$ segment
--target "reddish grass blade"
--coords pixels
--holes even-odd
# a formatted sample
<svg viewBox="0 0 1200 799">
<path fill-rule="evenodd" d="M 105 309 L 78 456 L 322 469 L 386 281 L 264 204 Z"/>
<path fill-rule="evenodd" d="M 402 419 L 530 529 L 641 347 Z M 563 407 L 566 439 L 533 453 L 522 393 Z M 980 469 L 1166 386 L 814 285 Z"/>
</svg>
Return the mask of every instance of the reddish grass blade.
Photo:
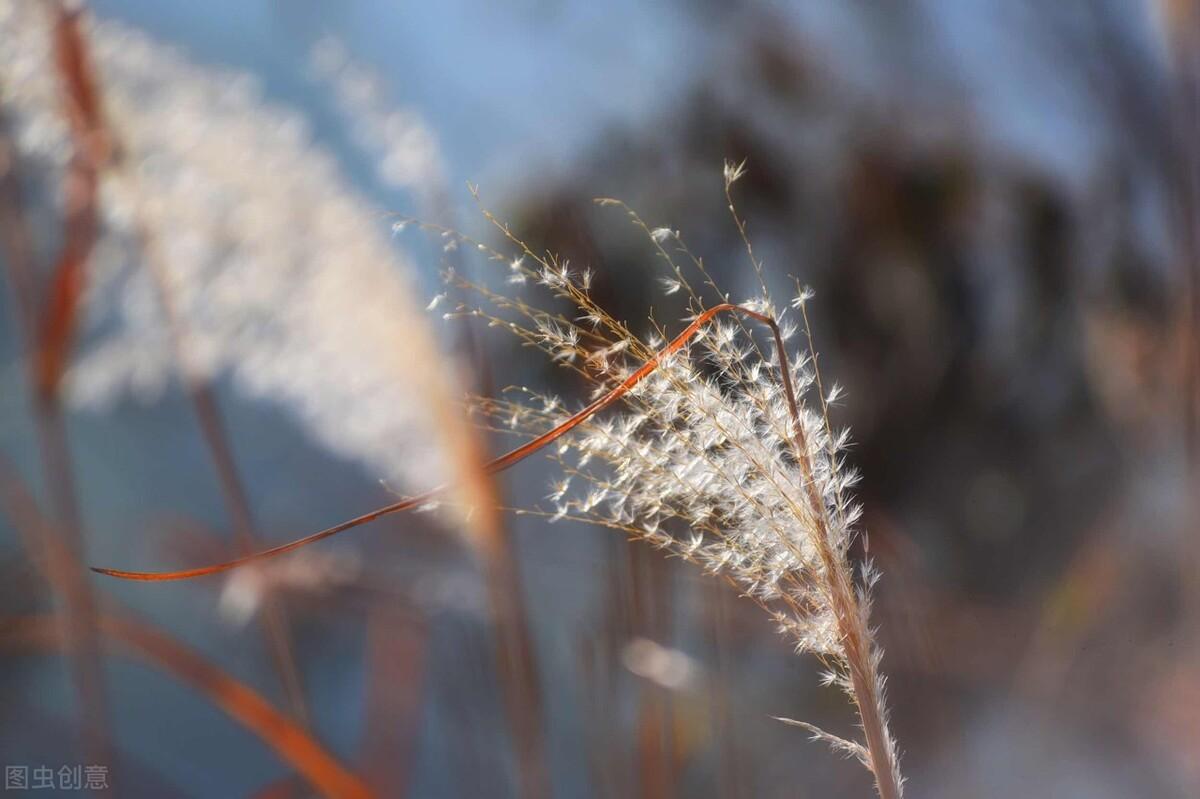
<svg viewBox="0 0 1200 799">
<path fill-rule="evenodd" d="M 87 265 L 97 234 L 98 223 L 96 202 L 100 168 L 108 159 L 109 147 L 93 71 L 79 23 L 79 12 L 60 9 L 55 24 L 54 44 L 65 115 L 70 126 L 74 151 L 64 180 L 67 203 L 63 249 L 52 274 L 48 300 L 41 314 L 36 352 L 35 379 L 39 396 L 46 402 L 54 402 L 76 333 L 80 299 L 83 292 Z"/>
<path fill-rule="evenodd" d="M 684 347 L 703 327 L 720 314 L 744 315 L 771 328 L 780 363 L 781 380 L 792 416 L 799 430 L 799 414 L 782 337 L 777 323 L 769 316 L 735 304 L 723 303 L 704 311 L 675 338 L 660 350 L 620 384 L 547 432 L 485 464 L 481 470 L 484 474 L 495 474 L 515 465 L 585 422 L 590 417 L 615 403 L 658 368 L 664 360 Z M 451 487 L 441 486 L 429 491 L 380 508 L 299 539 L 246 556 L 221 563 L 186 570 L 163 572 L 144 572 L 92 567 L 92 571 L 120 579 L 151 582 L 189 579 L 223 572 L 245 564 L 291 552 L 387 515 L 414 508 L 433 500 Z"/>
<path fill-rule="evenodd" d="M 37 390 L 44 401 L 52 401 L 57 394 L 58 386 L 65 370 L 77 326 L 78 308 L 84 285 L 86 255 L 83 248 L 69 244 L 56 265 L 46 305 L 43 310 L 35 365 Z"/>
<path fill-rule="evenodd" d="M 367 799 L 374 795 L 362 780 L 346 769 L 295 722 L 276 709 L 258 693 L 154 628 L 142 623 L 109 614 L 99 618 L 101 632 L 108 638 L 122 644 L 140 658 L 159 667 L 202 693 L 228 715 L 268 744 L 276 753 L 325 796 L 340 799 Z M 63 647 L 57 616 L 43 615 L 4 621 L 0 628 L 0 642 L 12 645 L 46 648 Z"/>
<path fill-rule="evenodd" d="M 89 60 L 78 23 L 80 12 L 69 12 L 57 3 L 53 44 L 64 112 L 70 128 L 73 152 L 62 184 L 66 201 L 61 252 L 51 274 L 48 305 L 39 313 L 32 239 L 23 213 L 16 149 L 9 141 L 3 118 L 0 123 L 0 209 L 10 275 L 15 289 L 29 372 L 35 423 L 45 482 L 55 517 L 55 532 L 47 524 L 34 527 L 43 543 L 33 550 L 45 555 L 51 583 L 64 602 L 64 622 L 70 630 L 72 671 L 79 695 L 84 748 L 97 763 L 112 760 L 106 729 L 108 715 L 95 621 L 94 599 L 78 552 L 82 551 L 82 529 L 66 432 L 58 400 L 59 383 L 68 361 L 87 264 L 97 233 L 96 199 L 99 167 L 106 160 L 108 151 Z"/>
<path fill-rule="evenodd" d="M 101 128 L 100 102 L 87 49 L 79 25 L 80 12 L 59 7 L 54 32 L 55 54 L 66 100 L 68 120 L 76 136 L 86 135 Z"/>
</svg>

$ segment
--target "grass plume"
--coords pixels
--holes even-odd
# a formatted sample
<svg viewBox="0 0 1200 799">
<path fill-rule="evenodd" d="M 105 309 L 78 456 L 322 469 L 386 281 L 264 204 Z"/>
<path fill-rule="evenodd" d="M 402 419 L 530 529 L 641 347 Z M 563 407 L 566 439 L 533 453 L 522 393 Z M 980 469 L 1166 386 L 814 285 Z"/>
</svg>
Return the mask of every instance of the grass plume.
<svg viewBox="0 0 1200 799">
<path fill-rule="evenodd" d="M 727 579 L 767 611 L 799 651 L 815 654 L 828 664 L 827 682 L 843 689 L 856 706 L 863 733 L 861 743 L 816 730 L 816 736 L 857 757 L 873 773 L 881 799 L 902 796 L 896 746 L 888 730 L 881 657 L 869 623 L 870 590 L 878 575 L 865 563 L 858 582 L 848 553 L 861 510 L 847 496 L 857 477 L 842 461 L 849 434 L 832 429 L 828 409 L 840 392 L 835 385 L 826 394 L 816 366 L 805 308 L 811 294 L 803 290 L 790 304 L 802 322 L 793 325 L 769 295 L 763 272 L 731 200 L 730 207 L 759 281 L 761 294 L 737 305 L 729 301 L 676 230 L 649 227 L 635 212 L 614 199 L 599 203 L 620 208 L 643 230 L 668 269 L 665 292 L 687 296 L 686 328 L 671 339 L 651 319 L 652 333 L 642 338 L 592 300 L 590 271 L 577 272 L 555 255 L 539 255 L 487 210 L 482 211 L 517 251 L 514 256 L 452 231 L 438 230 L 504 264 L 511 284 L 533 284 L 574 308 L 571 314 L 545 311 L 447 270 L 447 281 L 481 299 L 478 306 L 460 304 L 444 316 L 477 318 L 506 331 L 587 379 L 594 388 L 593 401 L 571 414 L 556 397 L 519 390 L 515 399 L 478 398 L 474 410 L 485 426 L 529 439 L 482 467 L 490 475 L 542 451 L 562 468 L 545 507 L 526 511 L 555 520 L 570 518 L 616 528 Z M 437 504 L 446 488 L 436 488 L 292 542 L 228 562 L 183 571 L 152 573 L 97 568 L 110 576 L 147 581 L 175 580 L 208 575 L 294 550 L 391 513 Z M 801 357 L 788 357 L 788 343 L 802 327 L 808 339 Z M 743 170 L 730 164 L 725 171 L 727 193 Z M 770 333 L 765 343 L 753 334 L 760 326 Z M 601 416 L 600 412 L 619 404 L 619 413 Z M 707 305 L 704 293 L 719 299 Z"/>
</svg>

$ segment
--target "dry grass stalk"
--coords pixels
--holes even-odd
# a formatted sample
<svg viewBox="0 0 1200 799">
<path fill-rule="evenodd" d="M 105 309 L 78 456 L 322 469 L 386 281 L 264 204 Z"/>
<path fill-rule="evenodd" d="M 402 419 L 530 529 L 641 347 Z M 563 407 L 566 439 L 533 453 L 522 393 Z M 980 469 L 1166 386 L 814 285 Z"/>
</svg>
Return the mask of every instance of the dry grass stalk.
<svg viewBox="0 0 1200 799">
<path fill-rule="evenodd" d="M 669 341 L 658 326 L 644 339 L 600 308 L 590 297 L 591 272 L 576 272 L 554 255 L 539 255 L 487 212 L 483 212 L 518 251 L 516 258 L 453 232 L 443 231 L 506 265 L 510 284 L 534 283 L 575 308 L 572 315 L 545 311 L 449 272 L 447 280 L 482 297 L 485 307 L 457 306 L 446 317 L 470 316 L 506 330 L 592 382 L 596 397 L 580 411 L 567 414 L 558 398 L 524 392 L 517 400 L 480 398 L 475 409 L 485 426 L 527 437 L 528 441 L 484 466 L 485 474 L 505 469 L 542 450 L 561 466 L 563 475 L 551 494 L 552 508 L 526 511 L 553 519 L 572 518 L 618 529 L 724 577 L 766 610 L 800 651 L 816 654 L 830 666 L 826 681 L 845 690 L 857 708 L 864 740 L 850 741 L 802 723 L 814 736 L 857 758 L 872 772 L 881 798 L 900 797 L 902 784 L 895 745 L 889 733 L 880 658 L 869 623 L 869 593 L 877 574 L 865 563 L 861 587 L 854 579 L 848 552 L 861 511 L 846 496 L 856 477 L 841 460 L 849 435 L 834 432 L 827 410 L 840 391 L 822 386 L 808 335 L 807 356 L 790 361 L 785 344 L 800 328 L 789 323 L 769 295 L 761 264 L 746 243 L 762 294 L 738 305 L 719 289 L 677 231 L 650 227 L 622 203 L 604 199 L 600 204 L 621 207 L 648 236 L 670 273 L 663 281 L 667 294 L 685 293 L 690 311 L 685 329 Z M 127 579 L 158 581 L 203 576 L 294 550 L 390 513 L 438 503 L 442 490 L 437 488 L 257 555 L 196 569 L 162 573 L 99 569 L 103 573 Z M 771 333 L 765 349 L 744 322 L 759 323 Z M 806 290 L 792 302 L 807 333 Z M 725 172 L 727 193 L 743 171 L 730 163 Z M 699 290 L 687 279 L 681 262 L 703 281 Z M 598 413 L 620 403 L 624 412 L 602 419 Z M 817 396 L 815 408 L 800 403 L 808 391 Z M 729 204 L 743 239 L 746 226 Z M 717 302 L 706 305 L 702 293 L 716 294 Z"/>
<path fill-rule="evenodd" d="M 535 283 L 574 306 L 574 316 L 543 311 L 450 274 L 449 279 L 482 295 L 486 307 L 454 309 L 449 315 L 470 315 L 506 329 L 592 382 L 597 398 L 583 411 L 568 416 L 556 397 L 528 395 L 518 400 L 480 399 L 477 411 L 491 426 L 531 437 L 530 446 L 556 445 L 550 454 L 564 474 L 550 496 L 554 508 L 534 511 L 553 519 L 572 518 L 616 528 L 726 577 L 767 610 L 800 650 L 817 654 L 830 664 L 829 682 L 842 687 L 856 704 L 864 740 L 848 741 L 806 725 L 815 736 L 858 758 L 874 775 L 881 798 L 900 797 L 902 784 L 894 742 L 889 734 L 879 654 L 869 624 L 869 589 L 877 577 L 867 563 L 862 588 L 854 581 L 848 551 L 859 512 L 845 494 L 857 477 L 841 463 L 848 436 L 832 429 L 827 408 L 840 392 L 822 387 L 809 335 L 807 356 L 789 364 L 785 342 L 795 331 L 770 298 L 763 271 L 730 198 L 730 208 L 762 290 L 760 295 L 736 306 L 720 291 L 676 230 L 648 227 L 634 211 L 614 200 L 599 203 L 622 208 L 648 236 L 669 271 L 663 281 L 666 294 L 683 293 L 688 299 L 688 327 L 668 344 L 660 328 L 644 340 L 597 305 L 590 296 L 591 273 L 572 271 L 566 261 L 536 253 L 506 226 L 484 212 L 518 251 L 516 258 L 469 241 L 508 266 L 510 283 Z M 746 319 L 769 328 L 773 349 L 763 349 L 743 323 Z M 593 414 L 620 400 L 624 412 L 603 420 Z M 731 163 L 725 169 L 727 195 L 743 171 Z M 805 291 L 792 303 L 808 332 Z M 817 398 L 815 410 L 800 404 L 800 396 L 810 388 Z M 693 287 L 685 265 L 703 282 Z M 716 295 L 716 304 L 705 304 L 704 293 Z M 698 344 L 704 355 L 695 358 L 689 351 Z M 547 441 L 546 426 L 560 433 Z"/>
</svg>

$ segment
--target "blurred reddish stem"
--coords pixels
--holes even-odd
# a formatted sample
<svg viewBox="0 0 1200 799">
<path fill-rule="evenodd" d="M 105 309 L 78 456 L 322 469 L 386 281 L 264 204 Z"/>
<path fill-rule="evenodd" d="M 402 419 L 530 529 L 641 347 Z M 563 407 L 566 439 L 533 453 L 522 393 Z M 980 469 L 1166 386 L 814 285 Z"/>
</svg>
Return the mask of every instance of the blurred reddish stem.
<svg viewBox="0 0 1200 799">
<path fill-rule="evenodd" d="M 121 644 L 133 655 L 164 670 L 203 694 L 232 718 L 259 737 L 325 796 L 340 799 L 365 799 L 374 795 L 360 779 L 344 767 L 296 723 L 280 712 L 253 690 L 149 625 L 109 614 L 99 615 L 100 629 L 106 637 Z M 56 649 L 64 646 L 54 614 L 5 620 L 0 627 L 0 640 L 9 645 Z"/>
<path fill-rule="evenodd" d="M 241 550 L 245 553 L 252 552 L 260 540 L 247 495 L 225 430 L 219 405 L 209 383 L 203 380 L 187 379 L 191 403 L 220 483 L 227 509 L 233 523 Z M 301 677 L 295 657 L 286 611 L 277 597 L 268 595 L 264 599 L 262 610 L 262 627 L 291 712 L 303 724 L 307 724 L 308 716 Z M 160 287 L 165 294 L 166 286 L 159 280 Z"/>
<path fill-rule="evenodd" d="M 673 721 L 673 702 L 669 692 L 659 685 L 643 679 L 639 692 L 637 747 L 637 771 L 641 788 L 640 795 L 646 799 L 668 799 L 675 795 L 678 768 Z M 657 642 L 668 640 L 670 635 L 670 597 L 671 581 L 670 562 L 659 558 L 648 548 L 628 548 L 628 564 L 631 591 L 623 599 L 629 602 L 634 635 Z"/>
<path fill-rule="evenodd" d="M 367 689 L 366 720 L 362 759 L 364 769 L 372 785 L 383 795 L 399 799 L 407 794 L 412 764 L 417 745 L 426 686 L 428 632 L 422 620 L 412 615 L 381 605 L 370 609 L 367 624 Z"/>
<path fill-rule="evenodd" d="M 280 726 L 273 717 L 277 714 L 266 701 L 164 635 L 143 624 L 97 613 L 94 617 L 99 631 L 130 643 L 152 662 L 157 660 L 163 668 L 199 688 L 236 719 L 261 736 L 287 759 L 308 757 L 311 751 L 320 749 L 320 745 L 311 740 L 295 743 L 296 732 L 307 738 L 303 728 L 288 729 L 289 721 Z M 33 563 L 43 571 L 47 580 L 60 591 L 71 590 L 61 570 L 63 561 L 70 553 L 54 525 L 41 515 L 33 497 L 7 458 L 0 454 L 0 506 L 23 538 Z M 16 634 L 0 622 L 0 643 L 8 637 L 15 641 L 67 648 L 71 632 L 61 614 L 16 620 Z M 320 755 L 306 768 L 296 770 L 319 787 L 330 789 L 329 796 L 370 796 L 353 783 L 357 780 L 326 755 Z M 294 784 L 295 777 L 287 777 L 282 783 Z M 59 629 L 52 629 L 56 621 Z M 111 760 L 98 761 L 111 764 Z"/>
<path fill-rule="evenodd" d="M 551 791 L 545 755 L 542 702 L 538 662 L 523 593 L 520 565 L 511 529 L 496 510 L 495 487 L 485 467 L 479 471 L 479 490 L 488 494 L 491 507 L 482 510 L 479 526 L 485 540 L 475 540 L 476 548 L 484 561 L 484 575 L 490 596 L 496 645 L 496 660 L 516 749 L 517 764 L 526 797 L 550 796 Z M 483 394 L 489 394 L 492 381 L 491 366 L 470 326 L 461 325 L 463 347 L 473 364 Z M 446 219 L 451 215 L 445 187 L 439 185 L 429 205 L 434 218 Z M 458 249 L 453 249 L 447 256 L 453 270 L 461 272 L 467 268 Z M 472 467 L 484 459 L 475 452 Z"/>
<path fill-rule="evenodd" d="M 295 799 L 302 796 L 302 782 L 292 775 L 288 775 L 271 782 L 251 795 L 251 799 Z"/>
<path fill-rule="evenodd" d="M 736 675 L 731 665 L 735 644 L 730 635 L 730 592 L 725 584 L 714 582 L 707 586 L 704 595 L 707 604 L 712 644 L 716 659 L 715 677 L 709 687 L 718 754 L 718 785 L 721 795 L 727 799 L 740 799 L 748 789 L 744 783 L 745 777 L 740 766 L 740 745 L 732 712 L 733 704 L 730 687 Z"/>
<path fill-rule="evenodd" d="M 62 620 L 67 625 L 73 677 L 79 697 L 85 746 L 92 762 L 113 762 L 106 732 L 108 714 L 91 589 L 79 556 L 83 543 L 71 461 L 57 390 L 74 328 L 74 319 L 85 265 L 95 236 L 95 166 L 104 149 L 93 131 L 98 112 L 89 77 L 89 65 L 80 48 L 76 15 L 59 9 L 54 44 L 74 148 L 65 186 L 68 211 L 63 230 L 63 249 L 51 279 L 50 299 L 45 316 L 39 316 L 33 241 L 24 215 L 16 151 L 0 119 L 0 213 L 8 270 L 24 345 L 46 492 L 50 494 L 59 533 L 51 533 L 47 525 L 39 525 L 37 535 L 43 539 L 38 548 L 63 607 Z"/>
<path fill-rule="evenodd" d="M 79 28 L 79 12 L 63 10 L 60 6 L 55 26 L 55 53 L 61 84 L 64 114 L 68 122 L 74 149 L 64 181 L 66 216 L 64 223 L 62 249 L 50 279 L 49 293 L 38 326 L 36 385 L 44 403 L 56 402 L 58 388 L 75 338 L 80 299 L 85 285 L 86 266 L 96 239 L 98 223 L 96 201 L 99 169 L 109 160 L 111 151 L 97 96 L 93 69 Z"/>
<path fill-rule="evenodd" d="M 542 725 L 543 710 L 534 644 L 528 621 L 512 538 L 507 529 L 495 524 L 493 528 L 492 544 L 483 555 L 484 577 L 488 592 L 496 643 L 496 659 L 507 713 L 512 729 L 522 794 L 527 799 L 544 799 L 551 795 L 549 772 L 545 757 L 545 745 Z"/>
</svg>

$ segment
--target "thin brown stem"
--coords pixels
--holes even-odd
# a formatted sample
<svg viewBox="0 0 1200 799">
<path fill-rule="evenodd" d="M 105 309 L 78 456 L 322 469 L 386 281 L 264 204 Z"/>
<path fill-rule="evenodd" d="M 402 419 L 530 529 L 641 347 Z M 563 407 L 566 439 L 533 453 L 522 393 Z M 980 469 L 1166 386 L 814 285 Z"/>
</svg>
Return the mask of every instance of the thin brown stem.
<svg viewBox="0 0 1200 799">
<path fill-rule="evenodd" d="M 672 719 L 672 697 L 663 686 L 644 679 L 639 688 L 638 722 L 636 755 L 637 773 L 640 785 L 640 796 L 644 799 L 669 799 L 677 794 L 677 779 L 678 765 Z M 670 561 L 654 557 L 650 549 L 638 548 L 629 551 L 628 564 L 630 590 L 628 598 L 635 635 L 654 641 L 668 641 L 670 630 Z"/>
<path fill-rule="evenodd" d="M 384 795 L 400 799 L 407 795 L 419 738 L 423 699 L 428 689 L 429 661 L 429 633 L 425 621 L 386 602 L 370 609 L 366 624 L 366 705 L 362 757 L 363 768 L 375 789 Z"/>
<path fill-rule="evenodd" d="M 551 796 L 549 769 L 546 761 L 543 710 L 538 661 L 522 587 L 519 562 L 511 529 L 500 514 L 493 494 L 498 488 L 486 475 L 481 475 L 477 491 L 488 493 L 489 507 L 474 509 L 480 514 L 478 528 L 483 534 L 475 539 L 476 549 L 483 561 L 484 577 L 491 600 L 493 628 L 496 638 L 496 661 L 510 723 L 522 792 L 527 799 L 537 799 Z M 475 363 L 481 391 L 489 393 L 492 371 L 469 324 L 461 325 L 463 348 Z M 440 185 L 429 203 L 434 218 L 448 219 L 450 213 L 445 190 Z M 460 251 L 456 249 L 449 254 L 450 269 L 464 272 Z M 464 443 L 472 449 L 471 467 L 476 467 L 482 459 L 473 448 L 476 438 Z"/>
<path fill-rule="evenodd" d="M 510 537 L 506 536 L 495 543 L 505 551 L 486 554 L 483 565 L 496 640 L 496 658 L 506 711 L 511 726 L 522 796 L 528 799 L 547 799 L 551 794 L 549 771 L 545 758 L 545 744 L 543 730 L 543 706 L 533 638 L 527 622 L 528 618 Z"/>
<path fill-rule="evenodd" d="M 210 385 L 205 381 L 189 381 L 189 397 L 216 472 L 218 476 L 228 512 L 234 525 L 240 548 L 245 552 L 253 551 L 260 540 L 247 495 L 225 429 L 219 405 Z M 286 610 L 276 597 L 267 596 L 263 602 L 262 615 L 262 627 L 291 712 L 303 724 L 308 725 L 308 715 L 300 672 L 295 658 Z"/>
</svg>

